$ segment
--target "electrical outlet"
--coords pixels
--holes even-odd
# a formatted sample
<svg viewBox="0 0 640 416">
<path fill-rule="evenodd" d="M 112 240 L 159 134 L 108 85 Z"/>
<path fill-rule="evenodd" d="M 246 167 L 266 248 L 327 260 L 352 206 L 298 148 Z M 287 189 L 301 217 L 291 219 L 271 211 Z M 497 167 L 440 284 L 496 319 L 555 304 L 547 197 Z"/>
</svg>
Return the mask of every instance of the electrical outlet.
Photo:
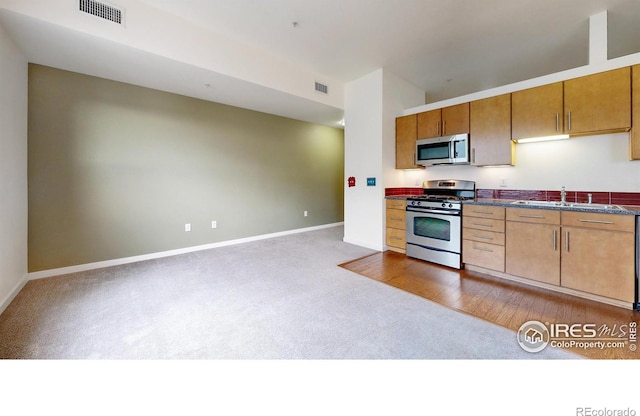
<svg viewBox="0 0 640 416">
<path fill-rule="evenodd" d="M 217 221 L 211 221 L 211 228 L 213 229 L 217 228 Z"/>
<path fill-rule="evenodd" d="M 308 216 L 308 212 L 306 209 L 304 212 L 304 217 L 307 217 Z"/>
<path fill-rule="evenodd" d="M 187 223 L 186 225 L 185 223 L 185 232 L 190 232 L 191 230 L 191 224 Z"/>
</svg>

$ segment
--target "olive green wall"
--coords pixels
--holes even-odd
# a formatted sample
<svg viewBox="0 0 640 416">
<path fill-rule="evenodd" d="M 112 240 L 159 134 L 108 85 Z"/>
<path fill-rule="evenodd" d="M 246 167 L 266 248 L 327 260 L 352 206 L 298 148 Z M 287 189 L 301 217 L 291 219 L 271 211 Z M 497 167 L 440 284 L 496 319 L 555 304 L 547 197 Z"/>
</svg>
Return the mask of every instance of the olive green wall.
<svg viewBox="0 0 640 416">
<path fill-rule="evenodd" d="M 28 175 L 29 179 L 29 272 L 153 253 L 343 221 L 344 136 L 341 130 L 97 78 L 37 65 L 29 65 Z M 192 232 L 184 232 L 185 223 L 191 223 Z M 211 220 L 216 220 L 219 228 L 211 229 Z"/>
</svg>

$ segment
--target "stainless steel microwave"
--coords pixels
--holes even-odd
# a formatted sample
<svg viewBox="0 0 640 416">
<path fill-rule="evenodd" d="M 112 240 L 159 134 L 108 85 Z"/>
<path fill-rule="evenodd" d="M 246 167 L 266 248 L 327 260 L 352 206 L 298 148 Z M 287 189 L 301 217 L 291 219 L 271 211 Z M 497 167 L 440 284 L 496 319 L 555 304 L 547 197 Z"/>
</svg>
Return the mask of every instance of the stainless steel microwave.
<svg viewBox="0 0 640 416">
<path fill-rule="evenodd" d="M 456 135 L 433 138 L 422 139 L 416 140 L 416 164 L 426 166 L 446 164 L 469 164 L 469 134 L 458 134 Z"/>
</svg>

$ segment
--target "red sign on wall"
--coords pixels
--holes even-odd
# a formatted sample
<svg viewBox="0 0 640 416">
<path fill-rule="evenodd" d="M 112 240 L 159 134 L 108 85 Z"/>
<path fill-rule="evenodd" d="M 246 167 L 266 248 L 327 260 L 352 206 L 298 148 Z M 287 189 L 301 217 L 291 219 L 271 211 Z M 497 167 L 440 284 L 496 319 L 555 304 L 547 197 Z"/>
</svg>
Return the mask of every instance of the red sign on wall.
<svg viewBox="0 0 640 416">
<path fill-rule="evenodd" d="M 348 186 L 350 187 L 354 187 L 356 185 L 356 181 L 355 177 L 349 177 L 348 180 Z"/>
</svg>

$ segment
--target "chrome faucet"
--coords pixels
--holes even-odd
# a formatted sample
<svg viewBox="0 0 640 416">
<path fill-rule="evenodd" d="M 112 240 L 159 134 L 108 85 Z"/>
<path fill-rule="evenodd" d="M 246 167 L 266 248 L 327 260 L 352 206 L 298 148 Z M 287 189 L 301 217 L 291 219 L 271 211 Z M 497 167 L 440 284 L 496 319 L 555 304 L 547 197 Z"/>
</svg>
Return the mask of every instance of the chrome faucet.
<svg viewBox="0 0 640 416">
<path fill-rule="evenodd" d="M 588 193 L 588 202 L 586 203 L 591 204 L 592 204 L 592 194 L 590 193 Z"/>
<path fill-rule="evenodd" d="M 562 186 L 561 191 L 561 204 L 564 205 L 566 204 L 566 193 L 565 186 Z"/>
</svg>

